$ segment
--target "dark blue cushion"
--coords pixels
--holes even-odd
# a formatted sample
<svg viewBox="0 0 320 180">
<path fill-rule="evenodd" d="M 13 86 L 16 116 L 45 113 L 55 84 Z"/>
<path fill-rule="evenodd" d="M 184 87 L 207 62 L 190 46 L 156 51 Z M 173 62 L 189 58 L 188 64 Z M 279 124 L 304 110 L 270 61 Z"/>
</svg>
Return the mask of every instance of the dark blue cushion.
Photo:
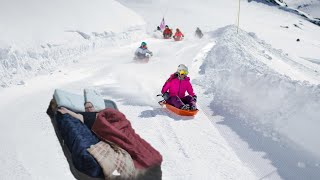
<svg viewBox="0 0 320 180">
<path fill-rule="evenodd" d="M 72 155 L 72 160 L 75 168 L 84 173 L 92 177 L 104 177 L 103 172 L 100 166 L 91 154 L 87 150 L 90 146 L 95 144 L 99 142 L 99 140 L 86 125 L 81 122 L 77 119 L 67 114 L 63 115 L 58 112 L 56 117 L 58 129 L 63 139 L 65 144 L 71 153 Z"/>
</svg>

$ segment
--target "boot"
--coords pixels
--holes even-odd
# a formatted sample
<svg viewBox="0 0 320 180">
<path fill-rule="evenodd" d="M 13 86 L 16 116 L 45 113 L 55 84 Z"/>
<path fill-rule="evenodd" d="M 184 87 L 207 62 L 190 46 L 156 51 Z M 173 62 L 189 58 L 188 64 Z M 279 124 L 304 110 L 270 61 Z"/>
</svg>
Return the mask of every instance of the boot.
<svg viewBox="0 0 320 180">
<path fill-rule="evenodd" d="M 190 107 L 190 110 L 197 110 L 196 105 L 195 107 L 194 105 Z"/>
<path fill-rule="evenodd" d="M 185 110 L 189 110 L 190 108 L 189 104 L 185 104 L 184 106 L 183 104 L 180 108 L 180 109 Z"/>
</svg>

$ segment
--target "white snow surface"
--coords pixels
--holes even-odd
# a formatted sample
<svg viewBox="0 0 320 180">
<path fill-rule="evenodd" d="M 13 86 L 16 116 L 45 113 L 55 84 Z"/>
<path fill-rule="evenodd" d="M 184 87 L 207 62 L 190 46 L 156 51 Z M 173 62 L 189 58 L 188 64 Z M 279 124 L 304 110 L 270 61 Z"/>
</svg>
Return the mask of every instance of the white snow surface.
<svg viewBox="0 0 320 180">
<path fill-rule="evenodd" d="M 137 41 L 138 37 L 141 38 L 141 34 L 145 32 L 145 21 L 137 14 L 113 0 L 97 0 L 93 2 L 82 0 L 71 0 L 67 1 L 59 0 L 55 1 L 45 0 L 31 0 L 23 1 L 15 0 L 9 1 L 1 0 L 0 13 L 0 32 L 1 36 L 0 41 L 0 87 L 7 87 L 13 84 L 24 84 L 24 80 L 36 75 L 49 73 L 65 63 L 76 61 L 81 56 L 96 48 L 112 46 L 118 46 L 124 43 L 133 42 Z"/>
<path fill-rule="evenodd" d="M 105 98 L 116 102 L 120 111 L 124 113 L 137 133 L 159 151 L 163 155 L 162 172 L 162 179 L 291 179 L 320 179 L 319 129 L 320 125 L 320 27 L 299 16 L 262 3 L 241 1 L 239 29 L 237 25 L 238 2 L 227 0 L 223 1 L 213 0 L 176 0 L 174 3 L 166 0 L 131 0 L 63 1 L 31 0 L 21 1 L 0 1 L 0 99 L 0 125 L 1 129 L 0 144 L 0 179 L 18 180 L 23 179 L 74 179 L 48 116 L 45 112 L 53 93 L 56 88 L 62 89 L 82 95 L 84 87 L 99 91 Z M 198 98 L 199 113 L 194 117 L 184 117 L 176 115 L 159 106 L 157 97 L 165 81 L 181 62 L 189 67 L 189 75 Z M 162 39 L 153 32 L 160 23 L 163 16 L 169 26 L 174 29 L 179 27 L 185 35 L 185 40 L 178 42 Z M 133 63 L 133 53 L 143 40 L 154 55 L 147 64 Z M 193 37 L 196 26 L 204 31 L 204 36 L 201 40 Z M 310 3 L 306 0 L 299 2 Z"/>
</svg>

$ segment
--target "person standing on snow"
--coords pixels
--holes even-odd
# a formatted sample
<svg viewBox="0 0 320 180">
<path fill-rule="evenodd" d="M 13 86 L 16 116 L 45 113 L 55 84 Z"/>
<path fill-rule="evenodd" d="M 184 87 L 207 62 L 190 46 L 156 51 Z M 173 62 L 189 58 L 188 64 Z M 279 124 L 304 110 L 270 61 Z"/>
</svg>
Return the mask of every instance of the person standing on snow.
<svg viewBox="0 0 320 180">
<path fill-rule="evenodd" d="M 163 95 L 164 99 L 167 103 L 172 105 L 177 108 L 185 110 L 197 110 L 196 104 L 197 98 L 196 94 L 194 93 L 193 88 L 190 82 L 190 78 L 186 76 L 188 75 L 188 69 L 184 64 L 180 64 L 178 67 L 177 72 L 171 75 L 169 79 L 165 82 L 161 91 Z M 186 91 L 190 95 L 185 95 Z"/>
<path fill-rule="evenodd" d="M 181 40 L 184 36 L 184 34 L 179 30 L 181 29 L 177 28 L 174 36 L 172 37 L 176 40 Z"/>
<path fill-rule="evenodd" d="M 142 42 L 140 47 L 135 51 L 135 57 L 138 59 L 144 59 L 149 57 L 153 55 L 153 54 L 149 49 L 148 51 L 147 44 L 146 42 Z"/>
<path fill-rule="evenodd" d="M 198 26 L 195 32 L 195 36 L 199 38 L 202 38 L 203 36 L 203 34 L 199 27 Z"/>
<path fill-rule="evenodd" d="M 172 34 L 172 31 L 168 26 L 167 24 L 165 27 L 165 30 L 163 32 L 163 36 L 166 40 L 167 39 L 171 38 Z"/>
</svg>

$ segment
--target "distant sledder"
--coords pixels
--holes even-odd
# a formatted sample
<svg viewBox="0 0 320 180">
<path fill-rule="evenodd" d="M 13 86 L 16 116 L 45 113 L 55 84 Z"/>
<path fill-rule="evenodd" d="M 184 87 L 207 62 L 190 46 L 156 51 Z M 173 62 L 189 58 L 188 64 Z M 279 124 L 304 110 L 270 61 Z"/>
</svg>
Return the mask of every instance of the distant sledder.
<svg viewBox="0 0 320 180">
<path fill-rule="evenodd" d="M 203 34 L 199 27 L 198 26 L 195 32 L 195 36 L 199 38 L 200 40 L 203 36 Z"/>
<path fill-rule="evenodd" d="M 172 34 L 172 30 L 167 26 L 169 25 L 166 25 L 164 30 L 163 33 L 163 38 L 166 39 L 170 39 L 171 38 L 173 33 Z"/>
<path fill-rule="evenodd" d="M 153 31 L 153 37 L 158 39 L 162 39 L 163 37 L 162 33 L 163 33 L 160 27 L 161 26 L 157 26 L 157 29 Z"/>
<path fill-rule="evenodd" d="M 135 51 L 135 58 L 134 58 L 136 61 L 143 62 L 145 63 L 149 61 L 150 57 L 154 55 L 153 54 L 149 49 L 148 51 L 147 44 L 146 42 L 142 42 L 140 47 Z"/>
<path fill-rule="evenodd" d="M 169 79 L 165 82 L 161 91 L 161 96 L 165 99 L 159 102 L 160 105 L 166 105 L 167 108 L 172 111 L 180 115 L 191 116 L 195 115 L 198 111 L 196 104 L 197 97 L 193 90 L 193 88 L 190 82 L 190 78 L 186 76 L 188 75 L 188 69 L 184 64 L 180 64 L 178 67 L 177 72 L 171 75 Z M 189 95 L 185 96 L 185 92 L 188 92 Z"/>
<path fill-rule="evenodd" d="M 179 28 L 177 28 L 175 33 L 173 37 L 175 41 L 180 41 L 184 38 L 184 34 L 181 32 Z"/>
</svg>

